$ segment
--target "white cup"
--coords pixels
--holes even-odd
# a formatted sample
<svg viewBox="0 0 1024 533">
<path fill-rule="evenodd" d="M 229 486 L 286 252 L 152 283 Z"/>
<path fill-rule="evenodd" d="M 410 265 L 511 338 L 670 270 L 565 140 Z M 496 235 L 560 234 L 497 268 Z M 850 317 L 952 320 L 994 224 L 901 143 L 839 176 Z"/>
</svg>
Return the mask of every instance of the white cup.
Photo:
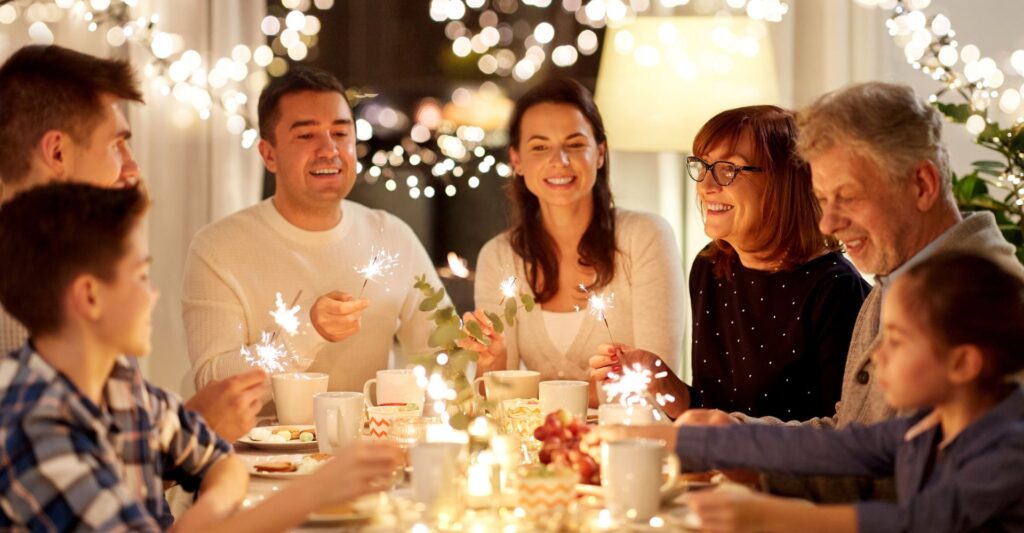
<svg viewBox="0 0 1024 533">
<path fill-rule="evenodd" d="M 574 416 L 586 421 L 589 398 L 589 383 L 585 381 L 554 380 L 540 382 L 539 389 L 541 415 L 546 416 L 550 413 L 560 409 L 564 409 Z"/>
<path fill-rule="evenodd" d="M 314 424 L 314 395 L 327 391 L 329 376 L 324 373 L 312 373 L 296 372 L 272 374 L 271 378 L 274 399 L 279 424 Z"/>
<path fill-rule="evenodd" d="M 653 407 L 649 405 L 624 405 L 616 403 L 607 403 L 599 406 L 598 411 L 598 415 L 599 425 L 612 425 L 616 424 L 627 425 L 647 425 L 657 423 Z"/>
<path fill-rule="evenodd" d="M 387 369 L 376 371 L 376 378 L 368 380 L 365 384 L 363 391 L 365 403 L 368 408 L 372 406 L 401 405 L 412 403 L 423 406 L 425 395 L 424 389 L 418 385 L 416 376 L 412 369 Z M 371 396 L 370 389 L 375 389 L 376 395 Z M 371 397 L 376 398 L 376 403 L 371 403 Z"/>
<path fill-rule="evenodd" d="M 321 453 L 336 453 L 340 448 L 359 437 L 362 426 L 363 404 L 363 394 L 356 392 L 324 392 L 314 395 L 315 423 L 319 449 Z"/>
<path fill-rule="evenodd" d="M 675 485 L 679 469 L 679 463 L 674 453 L 666 448 L 664 441 L 645 439 L 604 441 L 601 446 L 601 481 L 606 505 L 614 517 L 643 521 L 647 521 L 656 514 L 660 506 L 661 492 Z M 668 478 L 663 484 L 662 473 L 666 458 L 668 462 Z"/>
<path fill-rule="evenodd" d="M 479 395 L 479 384 L 484 382 L 486 398 L 490 401 L 499 402 L 510 399 L 529 398 L 537 398 L 539 393 L 540 373 L 536 371 L 524 370 L 501 370 L 485 372 L 483 376 L 476 378 L 473 383 L 474 394 Z"/>
<path fill-rule="evenodd" d="M 414 500 L 431 507 L 441 504 L 453 504 L 458 498 L 456 486 L 460 478 L 460 455 L 464 447 L 462 444 L 449 442 L 421 442 L 413 445 L 409 450 L 410 464 L 412 468 L 412 486 Z"/>
</svg>

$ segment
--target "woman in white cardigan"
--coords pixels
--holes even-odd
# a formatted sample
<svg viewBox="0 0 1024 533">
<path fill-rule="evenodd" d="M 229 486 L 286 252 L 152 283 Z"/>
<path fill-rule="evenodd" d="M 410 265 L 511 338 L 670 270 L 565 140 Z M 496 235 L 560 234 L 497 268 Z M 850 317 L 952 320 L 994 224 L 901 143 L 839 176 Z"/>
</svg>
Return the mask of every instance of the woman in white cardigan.
<svg viewBox="0 0 1024 533">
<path fill-rule="evenodd" d="M 468 338 L 462 346 L 480 353 L 476 375 L 492 370 L 526 368 L 541 372 L 542 380 L 559 379 L 589 380 L 588 361 L 599 345 L 612 341 L 638 347 L 663 356 L 672 369 L 678 372 L 681 359 L 683 323 L 683 270 L 674 235 L 666 221 L 657 215 L 616 209 L 610 192 L 606 136 L 600 115 L 588 90 L 574 80 L 556 77 L 535 87 L 518 99 L 510 121 L 510 161 L 515 173 L 508 187 L 513 212 L 511 228 L 488 242 L 478 256 L 475 289 L 476 313 L 467 313 L 464 320 L 479 322 L 490 341 L 487 346 Z M 483 311 L 501 312 L 501 281 L 515 275 L 522 291 L 533 295 L 540 307 L 531 313 L 519 312 L 515 325 L 501 333 L 495 332 Z M 614 296 L 614 306 L 606 313 L 608 326 L 587 312 L 587 294 L 578 288 L 581 283 L 592 293 Z M 596 405 L 596 389 L 591 385 L 591 402 Z"/>
</svg>

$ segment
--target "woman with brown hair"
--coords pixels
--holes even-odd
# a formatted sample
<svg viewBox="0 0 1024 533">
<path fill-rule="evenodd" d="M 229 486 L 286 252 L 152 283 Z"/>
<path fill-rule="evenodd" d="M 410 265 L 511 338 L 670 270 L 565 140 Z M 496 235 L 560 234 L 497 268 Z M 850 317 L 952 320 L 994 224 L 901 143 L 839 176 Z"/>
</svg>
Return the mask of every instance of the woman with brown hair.
<svg viewBox="0 0 1024 533">
<path fill-rule="evenodd" d="M 589 379 L 588 359 L 601 344 L 615 340 L 663 354 L 667 363 L 678 369 L 682 346 L 683 294 L 682 265 L 674 234 L 665 220 L 656 215 L 616 209 L 609 185 L 607 144 L 602 119 L 589 92 L 575 80 L 556 77 L 533 88 L 517 101 L 510 122 L 510 159 L 515 175 L 507 188 L 513 210 L 511 228 L 488 242 L 479 253 L 474 297 L 478 311 L 464 318 L 480 322 L 489 341 L 487 346 L 468 338 L 463 347 L 480 352 L 476 375 L 490 370 L 527 368 L 541 372 L 542 379 Z M 501 281 L 513 276 L 519 280 L 520 290 L 532 294 L 541 308 L 531 313 L 520 313 L 514 327 L 496 333 L 482 311 L 501 311 Z M 614 294 L 614 307 L 606 315 L 611 337 L 605 323 L 587 316 L 587 293 L 578 289 L 581 284 L 591 293 Z"/>
<path fill-rule="evenodd" d="M 678 400 L 666 410 L 674 417 L 689 407 L 715 408 L 728 412 L 740 411 L 751 416 L 772 416 L 785 420 L 803 420 L 832 414 L 840 396 L 847 351 L 856 317 L 870 287 L 843 256 L 838 240 L 819 231 L 820 208 L 813 194 L 809 166 L 794 154 L 797 127 L 793 113 L 774 106 L 762 105 L 727 110 L 715 116 L 698 131 L 687 165 L 688 174 L 695 182 L 708 236 L 713 240 L 693 262 L 689 282 L 693 316 L 693 386 L 669 390 Z M 591 361 L 593 379 L 601 382 L 620 360 L 650 365 L 654 354 L 605 345 Z M 655 388 L 667 388 L 673 383 L 654 383 Z"/>
</svg>

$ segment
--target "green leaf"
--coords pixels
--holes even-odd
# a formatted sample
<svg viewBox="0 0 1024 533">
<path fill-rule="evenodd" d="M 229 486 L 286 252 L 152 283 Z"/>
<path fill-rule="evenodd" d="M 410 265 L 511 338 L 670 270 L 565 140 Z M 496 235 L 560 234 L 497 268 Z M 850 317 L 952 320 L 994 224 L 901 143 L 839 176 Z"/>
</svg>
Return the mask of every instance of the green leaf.
<svg viewBox="0 0 1024 533">
<path fill-rule="evenodd" d="M 936 102 L 934 105 L 938 108 L 941 113 L 955 122 L 960 123 L 965 123 L 972 113 L 970 105 L 966 104 L 953 104 L 941 102 Z"/>
<path fill-rule="evenodd" d="M 965 176 L 955 182 L 953 192 L 959 203 L 965 203 L 974 197 L 989 193 L 986 183 L 975 173 L 972 173 Z"/>
<path fill-rule="evenodd" d="M 978 161 L 974 161 L 971 165 L 977 168 L 994 169 L 998 169 L 1005 170 L 1007 166 L 1007 163 L 1002 161 L 982 160 Z"/>
<path fill-rule="evenodd" d="M 488 311 L 483 312 L 487 318 L 492 322 L 493 328 L 496 333 L 503 333 L 504 329 L 504 325 L 500 317 L 495 313 Z"/>
<path fill-rule="evenodd" d="M 506 301 L 504 313 L 507 325 L 510 327 L 514 326 L 516 317 L 517 309 L 518 305 L 515 299 L 510 299 Z"/>
<path fill-rule="evenodd" d="M 419 307 L 420 311 L 424 311 L 425 312 L 434 310 L 440 302 L 444 295 L 444 288 L 436 290 L 433 294 L 422 301 Z"/>
<path fill-rule="evenodd" d="M 431 332 L 428 338 L 428 346 L 436 348 L 448 348 L 454 345 L 461 331 L 456 322 L 449 321 L 440 324 Z"/>
<path fill-rule="evenodd" d="M 454 308 L 450 306 L 445 306 L 437 309 L 431 317 L 435 322 L 444 321 L 450 320 L 454 315 Z"/>
<path fill-rule="evenodd" d="M 491 341 L 483 332 L 481 327 L 477 321 L 467 321 L 465 324 L 465 328 L 474 339 L 486 346 L 490 345 Z"/>
<path fill-rule="evenodd" d="M 530 312 L 532 311 L 535 305 L 535 300 L 533 296 L 529 294 L 523 293 L 520 297 L 524 307 L 525 311 Z"/>
</svg>

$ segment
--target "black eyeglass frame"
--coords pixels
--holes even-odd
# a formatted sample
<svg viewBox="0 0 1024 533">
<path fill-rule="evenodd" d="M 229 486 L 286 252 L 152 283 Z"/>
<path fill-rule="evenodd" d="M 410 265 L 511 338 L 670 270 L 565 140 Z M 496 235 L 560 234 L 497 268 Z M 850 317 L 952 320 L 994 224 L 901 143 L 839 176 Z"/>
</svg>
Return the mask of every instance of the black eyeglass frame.
<svg viewBox="0 0 1024 533">
<path fill-rule="evenodd" d="M 714 181 L 720 186 L 725 187 L 734 182 L 741 172 L 763 172 L 763 168 L 756 166 L 745 165 L 741 166 L 728 161 L 721 160 L 710 163 L 697 156 L 688 156 L 686 159 L 686 167 L 687 175 L 694 181 L 699 183 L 703 181 L 708 173 L 710 172 Z M 716 171 L 716 166 L 720 164 L 727 165 L 734 167 L 734 173 L 731 179 L 723 183 Z M 696 177 L 692 174 L 690 164 L 699 162 L 704 166 L 703 171 Z M 729 168 L 724 166 L 719 168 Z"/>
</svg>

